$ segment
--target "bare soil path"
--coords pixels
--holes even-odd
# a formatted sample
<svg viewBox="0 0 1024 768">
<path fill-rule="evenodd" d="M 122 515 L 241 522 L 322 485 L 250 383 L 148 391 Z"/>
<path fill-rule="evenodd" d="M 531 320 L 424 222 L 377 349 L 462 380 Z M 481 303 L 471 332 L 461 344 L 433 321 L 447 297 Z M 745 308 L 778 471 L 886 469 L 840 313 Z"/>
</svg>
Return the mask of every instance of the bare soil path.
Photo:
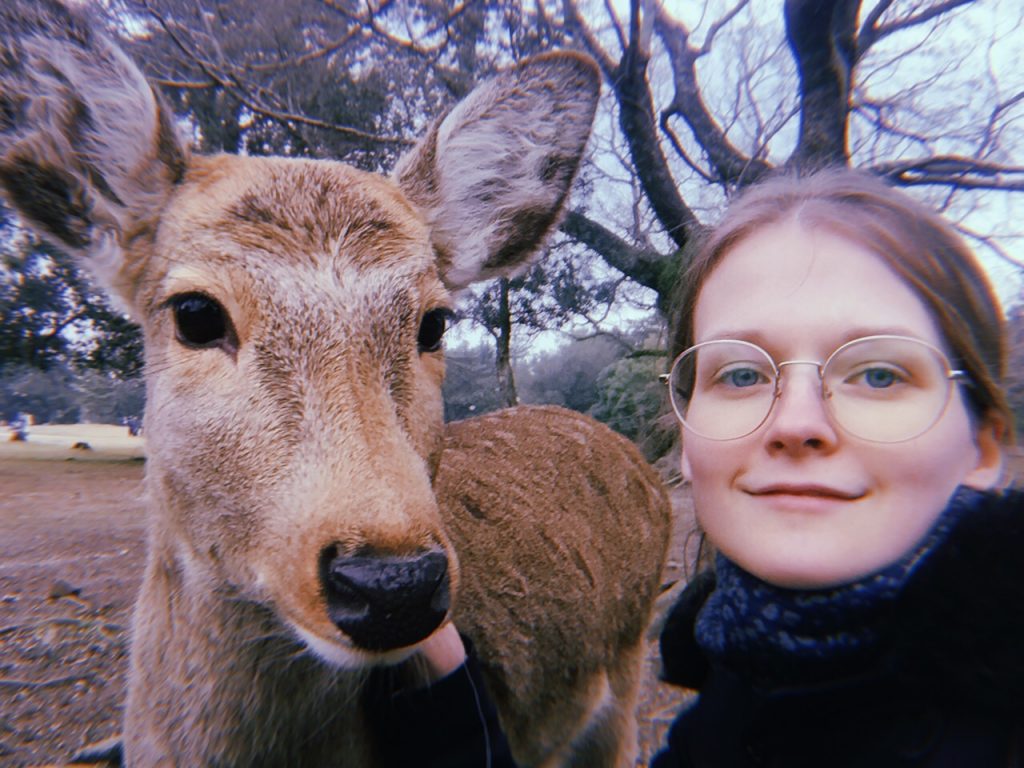
<svg viewBox="0 0 1024 768">
<path fill-rule="evenodd" d="M 96 451 L 74 451 L 62 446 L 26 445 L 3 444 L 0 453 L 0 745 L 0 765 L 30 765 L 68 758 L 78 747 L 116 732 L 119 728 L 130 615 L 143 565 L 142 460 L 109 452 L 97 458 Z"/>
<path fill-rule="evenodd" d="M 123 427 L 81 428 L 68 429 L 32 428 L 28 443 L 0 443 L 0 766 L 35 766 L 67 760 L 80 746 L 116 734 L 120 729 L 131 609 L 142 574 L 145 538 L 142 439 L 125 439 Z M 641 766 L 655 749 L 684 695 L 656 681 L 656 644 L 652 638 L 648 673 L 641 704 Z M 678 579 L 681 567 L 676 553 L 665 581 Z M 680 533 L 687 525 L 686 503 L 681 497 Z M 80 439 L 90 444 L 91 450 L 73 450 L 69 447 Z"/>
</svg>

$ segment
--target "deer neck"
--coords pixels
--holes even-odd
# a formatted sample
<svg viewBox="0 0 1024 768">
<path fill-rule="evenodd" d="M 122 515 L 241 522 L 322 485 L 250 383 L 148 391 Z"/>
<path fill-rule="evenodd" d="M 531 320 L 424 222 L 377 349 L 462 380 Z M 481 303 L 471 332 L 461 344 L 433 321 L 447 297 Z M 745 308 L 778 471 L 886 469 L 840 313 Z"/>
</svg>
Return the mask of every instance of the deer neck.
<svg viewBox="0 0 1024 768">
<path fill-rule="evenodd" d="M 302 745 L 304 765 L 361 766 L 368 760 L 369 748 L 359 700 L 366 673 L 328 668 L 295 639 L 267 607 L 242 599 L 228 590 L 206 588 L 186 576 L 184 565 L 168 549 L 151 542 L 146 571 L 135 613 L 125 732 L 127 765 L 147 765 L 172 761 L 176 764 L 293 765 L 298 744 Z"/>
</svg>

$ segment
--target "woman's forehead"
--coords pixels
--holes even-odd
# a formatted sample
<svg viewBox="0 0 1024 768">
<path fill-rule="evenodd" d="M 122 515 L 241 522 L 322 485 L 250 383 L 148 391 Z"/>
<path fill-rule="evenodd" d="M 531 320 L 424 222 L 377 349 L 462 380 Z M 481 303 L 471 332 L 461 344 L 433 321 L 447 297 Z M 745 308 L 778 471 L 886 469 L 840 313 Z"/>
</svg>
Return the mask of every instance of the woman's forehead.
<svg viewBox="0 0 1024 768">
<path fill-rule="evenodd" d="M 858 336 L 885 333 L 911 335 L 944 347 L 936 320 L 916 292 L 879 257 L 863 246 L 821 228 L 808 228 L 793 219 L 761 228 L 732 247 L 709 274 L 699 292 L 694 317 L 694 340 L 698 342 L 714 338 L 741 338 L 782 343 L 791 339 L 837 344 Z"/>
</svg>

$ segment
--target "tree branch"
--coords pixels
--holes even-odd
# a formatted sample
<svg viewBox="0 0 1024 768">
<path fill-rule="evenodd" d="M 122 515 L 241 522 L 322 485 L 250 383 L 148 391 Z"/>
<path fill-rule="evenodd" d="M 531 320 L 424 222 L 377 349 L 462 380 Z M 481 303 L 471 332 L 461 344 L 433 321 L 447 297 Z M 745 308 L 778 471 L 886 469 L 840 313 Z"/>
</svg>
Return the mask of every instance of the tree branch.
<svg viewBox="0 0 1024 768">
<path fill-rule="evenodd" d="M 848 118 L 852 71 L 854 66 L 856 21 L 860 0 L 836 0 L 827 4 L 815 0 L 785 0 L 785 17 L 787 38 L 797 66 L 800 84 L 800 133 L 796 149 L 788 163 L 799 168 L 812 168 L 827 165 L 848 163 Z"/>
<path fill-rule="evenodd" d="M 603 47 L 588 25 L 582 18 L 574 0 L 566 0 L 564 5 L 566 25 L 581 36 L 585 49 L 596 60 L 604 75 L 610 82 L 614 82 L 617 75 L 617 66 L 615 61 Z M 622 47 L 625 51 L 625 43 Z"/>
<path fill-rule="evenodd" d="M 859 61 L 868 50 L 878 41 L 878 23 L 881 17 L 891 6 L 894 0 L 881 0 L 868 14 L 858 31 L 857 42 L 856 60 Z"/>
<path fill-rule="evenodd" d="M 1024 191 L 1024 167 L 1000 165 L 962 156 L 948 155 L 878 164 L 870 168 L 871 172 L 904 186 L 935 185 L 949 186 L 961 189 L 981 189 L 1011 191 Z"/>
<path fill-rule="evenodd" d="M 892 34 L 924 23 L 965 5 L 972 4 L 976 0 L 945 0 L 916 14 L 911 14 L 884 24 L 879 24 L 880 19 L 893 4 L 893 0 L 881 0 L 865 19 L 858 33 L 856 47 L 856 61 L 860 60 L 878 41 Z"/>
<path fill-rule="evenodd" d="M 946 0 L 915 14 L 907 16 L 877 27 L 874 43 L 894 33 L 922 24 L 962 6 L 972 4 L 976 0 Z"/>
<path fill-rule="evenodd" d="M 721 176 L 714 176 L 696 164 L 696 163 L 690 156 L 669 123 L 670 115 L 667 110 L 662 112 L 660 123 L 661 129 L 678 155 L 690 169 L 711 185 L 722 181 Z"/>
<path fill-rule="evenodd" d="M 750 0 L 740 0 L 737 4 L 721 18 L 710 26 L 698 55 L 703 56 L 710 52 L 713 41 L 719 30 L 726 26 L 739 12 L 749 4 Z M 659 18 L 664 15 L 662 7 L 659 6 Z"/>
<path fill-rule="evenodd" d="M 611 20 L 621 51 L 627 49 L 627 41 L 617 14 L 610 0 L 605 0 L 604 4 L 606 12 Z"/>
<path fill-rule="evenodd" d="M 258 64 L 244 65 L 244 69 L 248 71 L 266 73 L 280 71 L 284 69 L 294 69 L 302 66 L 307 63 L 335 53 L 352 40 L 360 31 L 360 26 L 353 25 L 342 37 L 335 41 L 294 59 L 288 59 L 266 64 Z"/>
<path fill-rule="evenodd" d="M 585 341 L 600 338 L 608 339 L 619 346 L 629 355 L 637 351 L 635 346 L 624 339 L 620 335 L 604 330 L 599 327 L 599 322 L 585 316 L 585 320 L 593 327 L 597 329 L 594 332 L 585 334 L 570 330 L 558 329 L 559 333 L 574 342 Z"/>
<path fill-rule="evenodd" d="M 380 136 L 347 126 L 337 125 L 301 114 L 288 112 L 272 108 L 251 96 L 248 89 L 237 77 L 225 75 L 213 64 L 202 57 L 182 40 L 158 11 L 145 2 L 145 8 L 164 30 L 174 45 L 208 77 L 211 81 L 231 95 L 253 113 L 275 120 L 286 125 L 290 123 L 301 124 L 370 142 L 400 146 L 410 146 L 415 142 L 403 137 Z"/>
<path fill-rule="evenodd" d="M 451 43 L 450 25 L 471 6 L 472 2 L 462 2 L 450 8 L 446 16 L 431 27 L 421 30 L 414 36 L 407 20 L 405 25 L 409 35 L 405 40 L 386 30 L 377 19 L 395 5 L 394 0 L 388 0 L 375 8 L 368 2 L 365 16 L 351 11 L 335 0 L 321 0 L 329 7 L 360 28 L 368 30 L 373 36 L 383 41 L 390 47 L 410 52 L 439 67 L 438 61 Z M 424 46 L 417 42 L 417 38 L 426 40 L 444 29 L 444 40 L 432 46 Z"/>
<path fill-rule="evenodd" d="M 697 218 L 683 200 L 661 148 L 654 111 L 653 99 L 647 79 L 647 69 L 649 58 L 649 26 L 641 18 L 640 0 L 632 0 L 629 39 L 629 45 L 615 71 L 612 83 L 619 105 L 619 123 L 627 142 L 635 170 L 655 214 L 669 236 L 680 248 L 688 241 L 690 231 L 700 225 Z"/>
<path fill-rule="evenodd" d="M 608 264 L 641 285 L 653 290 L 659 295 L 659 305 L 667 301 L 675 281 L 678 257 L 674 255 L 667 256 L 651 249 L 638 248 L 578 211 L 569 211 L 560 227 L 563 232 L 593 250 Z"/>
<path fill-rule="evenodd" d="M 709 112 L 702 98 L 696 72 L 696 60 L 710 50 L 710 37 L 745 4 L 745 0 L 734 8 L 730 15 L 716 23 L 701 49 L 689 45 L 689 31 L 683 24 L 672 19 L 659 9 L 655 21 L 656 29 L 668 52 L 673 72 L 674 94 L 672 102 L 661 114 L 661 127 L 672 137 L 668 127 L 670 117 L 677 114 L 682 117 L 705 153 L 719 181 L 726 184 L 743 185 L 750 183 L 771 169 L 767 163 L 746 156 L 734 146 Z M 686 156 L 675 142 L 677 152 L 693 167 Z"/>
<path fill-rule="evenodd" d="M 953 226 L 960 232 L 969 238 L 978 242 L 993 252 L 998 258 L 1015 267 L 1020 268 L 1024 268 L 1024 263 L 1019 259 L 1013 257 L 1006 249 L 1001 246 L 990 236 L 983 235 L 961 223 L 953 222 Z"/>
<path fill-rule="evenodd" d="M 992 110 L 986 123 L 980 144 L 976 153 L 980 155 L 987 152 L 992 148 L 996 141 L 998 130 L 997 124 L 1005 112 L 1011 109 L 1024 99 L 1024 90 L 997 104 Z"/>
</svg>

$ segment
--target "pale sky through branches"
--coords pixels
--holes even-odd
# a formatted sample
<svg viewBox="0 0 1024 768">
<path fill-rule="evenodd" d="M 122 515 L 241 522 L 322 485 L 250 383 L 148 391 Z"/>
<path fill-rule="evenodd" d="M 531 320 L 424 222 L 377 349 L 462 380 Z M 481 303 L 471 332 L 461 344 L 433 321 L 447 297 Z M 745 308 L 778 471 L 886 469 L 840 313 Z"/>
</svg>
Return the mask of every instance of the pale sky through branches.
<svg viewBox="0 0 1024 768">
<path fill-rule="evenodd" d="M 1024 92 L 1024 70 L 1019 65 L 1020 52 L 1024 49 L 1024 6 L 1017 0 L 979 0 L 945 15 L 940 21 L 903 30 L 879 41 L 857 68 L 854 98 L 855 112 L 849 125 L 853 165 L 864 166 L 895 158 L 909 159 L 932 154 L 953 154 L 983 158 L 1020 169 L 1024 163 L 1024 100 L 1012 101 Z M 737 112 L 729 134 L 740 146 L 754 139 L 752 126 L 764 120 L 780 102 L 779 94 L 793 100 L 794 64 L 786 46 L 780 0 L 751 0 L 750 5 L 719 31 L 713 50 L 697 65 L 704 97 L 717 117 Z M 960 225 L 993 278 L 1004 304 L 1020 303 L 1024 254 L 1024 192 L 992 191 L 959 191 L 952 195 L 943 187 L 918 187 L 911 190 Z M 735 0 L 710 0 L 706 3 L 666 0 L 664 8 L 691 27 L 695 44 L 700 44 L 708 28 L 736 5 Z M 783 162 L 795 145 L 798 123 L 795 117 L 777 124 L 766 148 L 769 160 Z M 747 106 L 737 110 L 737 57 L 752 58 L 764 56 L 764 66 L 752 80 Z M 1003 103 L 1012 103 L 1000 116 L 1002 129 L 986 143 L 981 132 L 990 115 Z M 901 16 L 925 3 L 895 0 L 889 13 Z M 878 3 L 865 0 L 861 9 L 861 21 Z"/>
<path fill-rule="evenodd" d="M 964 157 L 1018 170 L 1004 177 L 1020 186 L 1024 171 L 1024 72 L 1016 63 L 1024 44 L 1024 5 L 1018 0 L 975 0 L 931 20 L 878 37 L 854 70 L 848 145 L 853 166 L 872 168 L 942 156 Z M 730 142 L 746 155 L 780 167 L 794 154 L 800 127 L 799 90 L 795 60 L 787 43 L 782 0 L 751 0 L 717 31 L 709 52 L 696 60 L 700 96 Z M 1020 303 L 1024 258 L 1024 191 L 956 188 L 936 185 L 912 185 L 905 189 L 944 213 L 962 231 L 989 272 L 1005 307 Z M 648 203 L 642 197 L 619 124 L 619 105 L 606 81 L 604 102 L 591 142 L 592 162 L 586 201 L 572 200 L 570 207 L 585 205 L 588 217 L 667 254 L 677 247 L 651 217 Z M 727 202 L 722 186 L 703 176 L 670 145 L 662 125 L 657 136 L 683 200 L 704 224 L 714 224 Z M 621 37 L 629 32 L 630 4 L 627 0 L 576 0 L 582 15 L 612 60 L 621 55 Z M 689 45 L 701 47 L 709 31 L 743 0 L 664 0 L 662 8 L 690 31 Z M 675 87 L 669 57 L 659 34 L 653 34 L 647 75 L 656 116 L 672 102 Z M 894 0 L 879 22 L 884 26 L 942 4 L 939 0 Z M 682 149 L 699 167 L 705 161 L 704 148 L 678 115 L 668 123 Z M 623 325 L 644 315 L 642 310 L 625 304 L 605 319 L 607 326 Z M 532 352 L 547 350 L 565 335 L 545 332 L 528 343 Z M 864 0 L 858 25 L 862 25 L 881 0 Z M 476 337 L 464 324 L 452 339 Z M 576 331 L 585 334 L 594 331 L 582 324 Z"/>
</svg>

